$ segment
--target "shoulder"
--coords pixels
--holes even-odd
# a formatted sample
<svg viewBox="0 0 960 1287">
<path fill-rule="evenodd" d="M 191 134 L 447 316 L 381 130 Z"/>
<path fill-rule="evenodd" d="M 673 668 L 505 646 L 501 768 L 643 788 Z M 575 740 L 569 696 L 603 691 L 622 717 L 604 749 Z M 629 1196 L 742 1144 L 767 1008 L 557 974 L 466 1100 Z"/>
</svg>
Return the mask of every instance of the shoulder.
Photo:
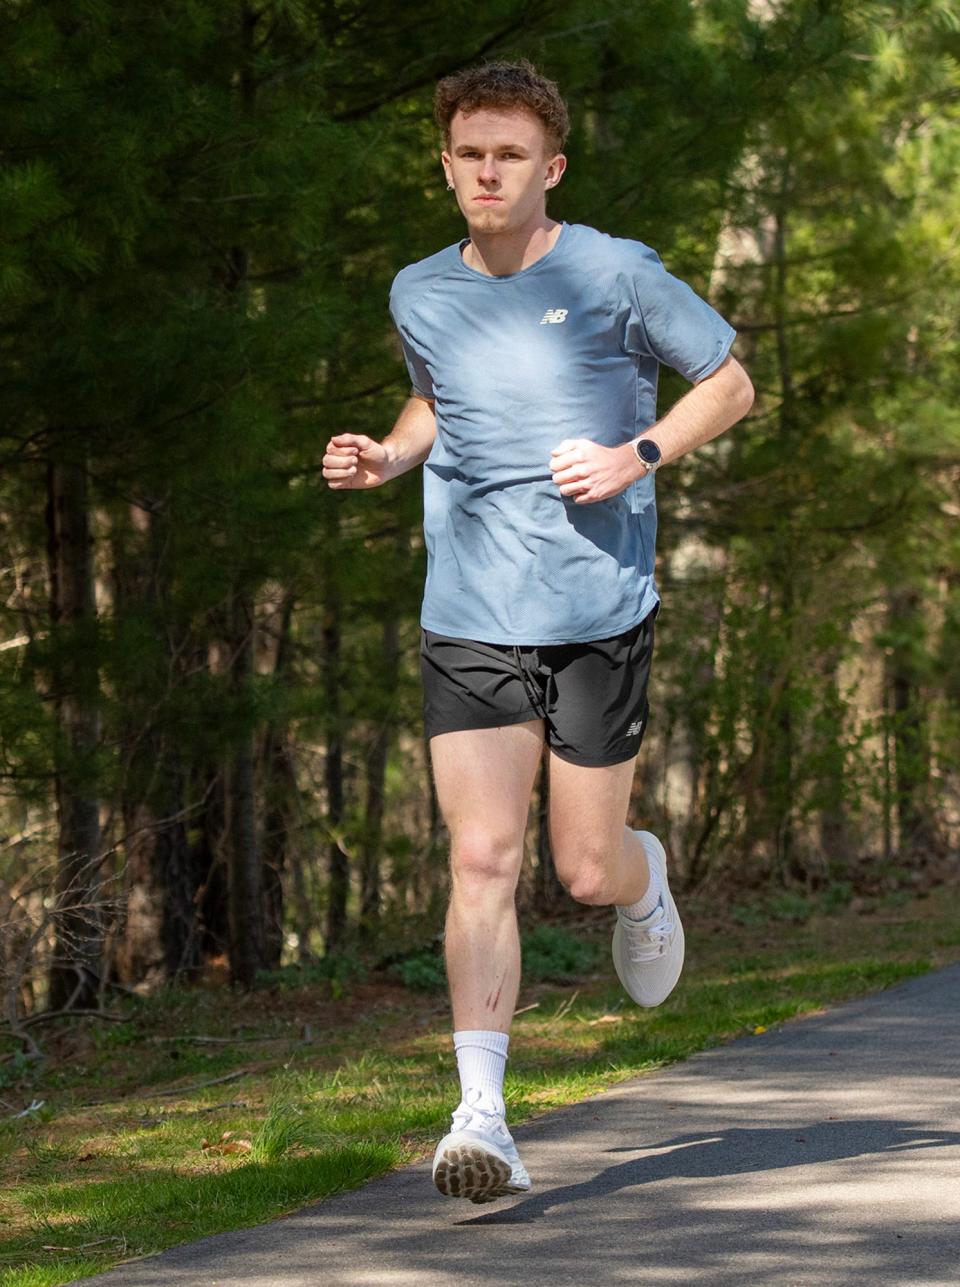
<svg viewBox="0 0 960 1287">
<path fill-rule="evenodd" d="M 613 236 L 586 225 L 575 224 L 571 229 L 576 239 L 576 250 L 579 259 L 592 271 L 613 276 L 663 271 L 663 266 L 658 251 L 639 240 Z"/>
<path fill-rule="evenodd" d="M 403 314 L 410 308 L 428 291 L 448 274 L 459 258 L 459 243 L 455 243 L 434 254 L 404 267 L 394 277 L 390 290 L 390 308 L 395 317 Z"/>
</svg>

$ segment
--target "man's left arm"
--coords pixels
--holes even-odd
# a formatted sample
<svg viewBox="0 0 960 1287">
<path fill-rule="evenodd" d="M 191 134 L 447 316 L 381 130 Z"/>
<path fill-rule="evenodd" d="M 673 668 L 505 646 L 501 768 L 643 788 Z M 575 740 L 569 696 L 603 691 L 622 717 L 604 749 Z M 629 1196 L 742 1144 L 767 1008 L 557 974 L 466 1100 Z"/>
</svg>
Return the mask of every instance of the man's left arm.
<svg viewBox="0 0 960 1287">
<path fill-rule="evenodd" d="M 747 414 L 753 404 L 754 390 L 750 377 L 738 361 L 729 354 L 715 371 L 695 383 L 664 416 L 639 435 L 656 443 L 661 452 L 661 465 L 667 464 L 720 435 Z M 561 493 L 582 504 L 600 501 L 616 495 L 645 474 L 645 467 L 638 458 L 631 442 L 611 449 L 588 439 L 567 439 L 551 451 L 550 469 Z"/>
</svg>

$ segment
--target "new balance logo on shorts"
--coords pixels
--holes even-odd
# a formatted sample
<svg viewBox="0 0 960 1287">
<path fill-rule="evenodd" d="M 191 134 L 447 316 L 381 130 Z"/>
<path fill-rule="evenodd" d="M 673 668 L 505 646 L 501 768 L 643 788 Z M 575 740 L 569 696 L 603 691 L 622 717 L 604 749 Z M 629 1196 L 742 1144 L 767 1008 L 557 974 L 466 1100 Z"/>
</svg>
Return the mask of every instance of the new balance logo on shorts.
<svg viewBox="0 0 960 1287">
<path fill-rule="evenodd" d="M 625 735 L 627 737 L 635 736 L 640 734 L 642 730 L 642 721 L 638 720 L 632 723 L 628 729 Z"/>
<path fill-rule="evenodd" d="M 567 317 L 569 309 L 552 308 L 547 310 L 541 320 L 540 325 L 551 323 L 556 324 L 563 323 Z"/>
</svg>

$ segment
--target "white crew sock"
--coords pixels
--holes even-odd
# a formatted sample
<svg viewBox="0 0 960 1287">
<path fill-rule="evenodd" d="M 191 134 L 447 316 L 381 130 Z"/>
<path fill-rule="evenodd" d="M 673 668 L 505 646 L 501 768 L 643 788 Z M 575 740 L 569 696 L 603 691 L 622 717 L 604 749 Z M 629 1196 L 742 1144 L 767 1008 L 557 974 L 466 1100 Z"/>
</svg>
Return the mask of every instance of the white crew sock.
<svg viewBox="0 0 960 1287">
<path fill-rule="evenodd" d="M 620 909 L 624 915 L 633 920 L 641 920 L 649 916 L 655 911 L 659 904 L 662 891 L 662 883 L 658 873 L 653 864 L 649 864 L 649 881 L 647 889 L 641 899 L 629 905 L 623 905 Z"/>
<path fill-rule="evenodd" d="M 461 1083 L 462 1103 L 504 1115 L 503 1083 L 507 1058 L 509 1034 L 497 1031 L 464 1030 L 453 1033 L 453 1037 Z"/>
</svg>

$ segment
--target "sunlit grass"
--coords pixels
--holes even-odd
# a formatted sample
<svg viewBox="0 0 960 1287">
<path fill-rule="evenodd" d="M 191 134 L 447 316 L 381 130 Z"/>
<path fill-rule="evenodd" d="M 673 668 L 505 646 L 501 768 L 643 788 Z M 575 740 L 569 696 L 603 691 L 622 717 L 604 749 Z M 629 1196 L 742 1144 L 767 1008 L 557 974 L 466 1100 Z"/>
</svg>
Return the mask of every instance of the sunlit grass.
<svg viewBox="0 0 960 1287">
<path fill-rule="evenodd" d="M 48 1287 L 91 1274 L 127 1258 L 219 1231 L 248 1226 L 349 1187 L 431 1151 L 458 1096 L 448 1019 L 442 999 L 409 998 L 409 1010 L 357 1013 L 330 1044 L 302 1044 L 289 1034 L 304 1018 L 299 1011 L 284 1024 L 263 1005 L 262 1023 L 236 1028 L 240 1004 L 181 992 L 134 1005 L 131 1021 L 95 1031 L 86 1061 L 50 1071 L 44 1082 L 23 1092 L 48 1101 L 32 1118 L 0 1124 L 4 1184 L 0 1222 L 8 1231 L 0 1247 L 0 1283 L 5 1287 Z M 608 966 L 566 987 L 539 984 L 519 1000 L 505 1090 L 512 1125 L 737 1036 L 757 1041 L 773 1025 L 885 986 L 960 956 L 960 890 L 945 890 L 930 898 L 853 915 L 812 916 L 805 921 L 735 923 L 710 917 L 710 908 L 689 917 L 688 961 L 681 984 L 668 1002 L 654 1010 L 640 1010 L 625 998 Z M 155 1041 L 157 1033 L 216 1032 L 231 1040 L 211 1050 Z M 163 1097 L 153 1090 L 217 1077 L 241 1068 L 251 1070 L 242 1079 Z M 606 953 L 607 929 L 597 935 Z M 316 1003 L 304 993 L 301 1010 Z"/>
</svg>

